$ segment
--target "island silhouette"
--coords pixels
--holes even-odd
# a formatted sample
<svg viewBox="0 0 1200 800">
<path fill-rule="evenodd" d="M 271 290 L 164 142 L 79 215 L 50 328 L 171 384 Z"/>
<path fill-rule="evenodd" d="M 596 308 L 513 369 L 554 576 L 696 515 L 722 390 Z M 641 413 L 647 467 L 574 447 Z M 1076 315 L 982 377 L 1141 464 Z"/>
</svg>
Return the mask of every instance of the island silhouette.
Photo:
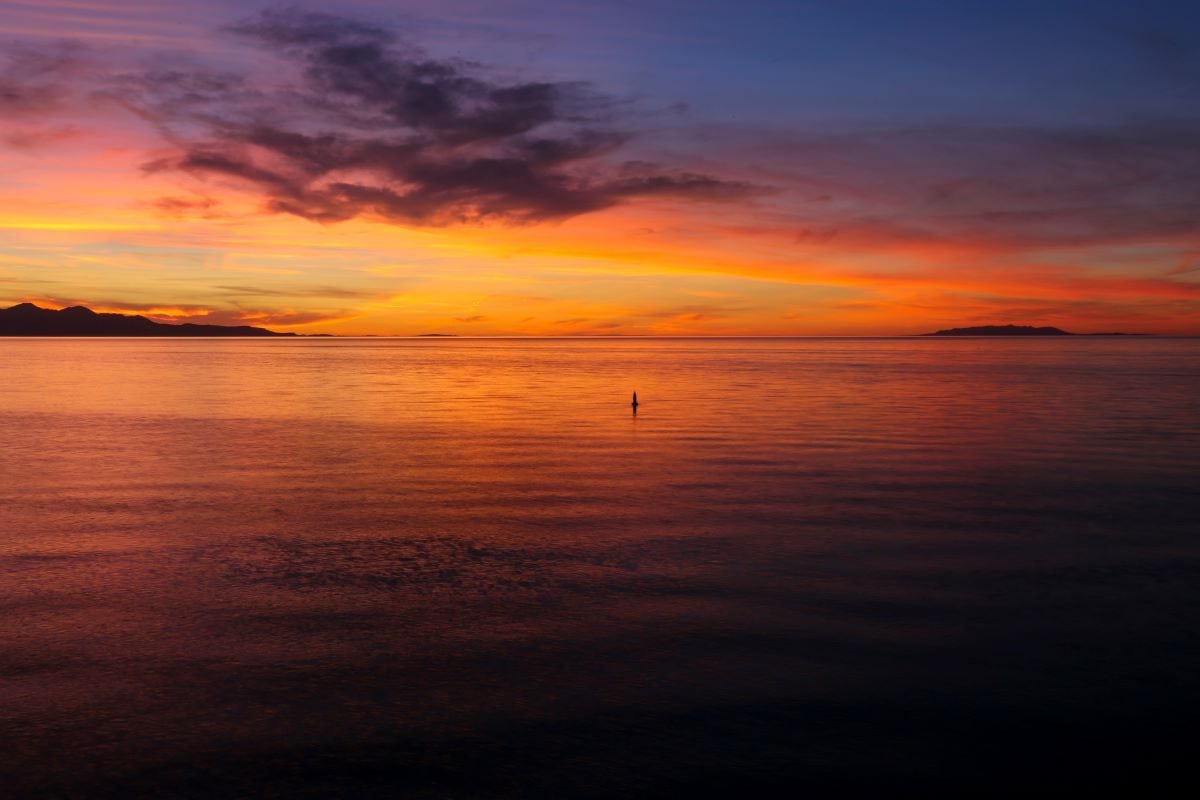
<svg viewBox="0 0 1200 800">
<path fill-rule="evenodd" d="M 255 337 L 298 336 L 294 333 L 281 333 L 254 326 L 228 326 L 190 323 L 168 324 L 155 322 L 143 316 L 96 312 L 84 306 L 75 306 L 58 310 L 43 308 L 31 303 L 22 303 L 6 309 L 0 309 L 0 336 L 94 336 L 117 337 Z"/>
<path fill-rule="evenodd" d="M 1079 336 L 1139 336 L 1148 334 L 1133 334 L 1122 332 L 1103 332 L 1080 334 L 1063 330 L 1057 327 L 1047 326 L 1040 327 L 1023 325 L 1005 324 L 1007 325 L 990 325 L 944 329 L 931 333 L 921 334 L 925 336 Z"/>
<path fill-rule="evenodd" d="M 988 325 L 945 329 L 922 335 L 926 336 L 1067 336 L 1076 334 L 1054 327 L 1049 326 L 1041 327 L 1008 324 L 1006 325 Z"/>
</svg>

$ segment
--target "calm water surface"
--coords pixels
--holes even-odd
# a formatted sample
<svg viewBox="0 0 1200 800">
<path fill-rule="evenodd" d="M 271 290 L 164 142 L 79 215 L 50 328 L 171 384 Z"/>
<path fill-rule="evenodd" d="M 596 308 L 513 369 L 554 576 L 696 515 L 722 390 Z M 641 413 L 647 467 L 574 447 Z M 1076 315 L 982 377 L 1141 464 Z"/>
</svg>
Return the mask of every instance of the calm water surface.
<svg viewBox="0 0 1200 800">
<path fill-rule="evenodd" d="M 1200 700 L 1200 340 L 1082 338 L 1063 340 L 1 340 L 0 356 L 0 793 L 14 797 L 515 797 L 846 794 L 1026 795 L 1197 779 L 1190 767 Z M 635 388 L 643 404 L 635 418 L 627 402 Z"/>
</svg>

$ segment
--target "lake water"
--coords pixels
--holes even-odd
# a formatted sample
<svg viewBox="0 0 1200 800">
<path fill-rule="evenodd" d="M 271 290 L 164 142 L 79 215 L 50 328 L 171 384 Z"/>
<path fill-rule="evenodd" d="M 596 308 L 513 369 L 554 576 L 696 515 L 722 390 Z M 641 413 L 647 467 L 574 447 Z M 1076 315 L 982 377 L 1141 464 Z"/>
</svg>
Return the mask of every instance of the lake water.
<svg viewBox="0 0 1200 800">
<path fill-rule="evenodd" d="M 0 792 L 8 797 L 130 798 L 795 796 L 799 792 L 977 797 L 1198 781 L 1192 764 L 1200 699 L 1200 339 L 1080 338 L 1060 339 L 498 340 L 473 339 L 137 340 L 0 340 Z"/>
</svg>

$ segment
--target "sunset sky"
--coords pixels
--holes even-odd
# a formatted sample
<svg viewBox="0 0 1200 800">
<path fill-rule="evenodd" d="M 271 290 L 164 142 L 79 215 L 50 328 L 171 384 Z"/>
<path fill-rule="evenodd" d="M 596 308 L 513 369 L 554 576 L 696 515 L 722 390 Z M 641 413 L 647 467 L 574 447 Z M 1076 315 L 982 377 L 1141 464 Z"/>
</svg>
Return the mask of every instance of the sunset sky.
<svg viewBox="0 0 1200 800">
<path fill-rule="evenodd" d="M 254 324 L 306 333 L 514 335 L 899 335 L 985 322 L 1057 325 L 1072 330 L 1200 334 L 1200 9 L 1188 2 L 679 0 L 356 0 L 336 4 L 260 5 L 242 0 L 0 0 L 0 306 L 24 301 L 144 314 L 160 321 Z"/>
</svg>

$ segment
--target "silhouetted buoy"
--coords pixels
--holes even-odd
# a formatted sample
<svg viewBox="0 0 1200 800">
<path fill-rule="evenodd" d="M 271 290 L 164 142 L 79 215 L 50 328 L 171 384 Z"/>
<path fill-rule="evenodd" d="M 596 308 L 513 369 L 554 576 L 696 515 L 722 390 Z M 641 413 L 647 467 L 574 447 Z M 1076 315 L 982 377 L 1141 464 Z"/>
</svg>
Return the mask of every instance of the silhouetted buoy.
<svg viewBox="0 0 1200 800">
<path fill-rule="evenodd" d="M 632 404 L 631 402 L 632 407 L 637 408 L 639 404 L 636 391 L 632 394 Z"/>
</svg>

